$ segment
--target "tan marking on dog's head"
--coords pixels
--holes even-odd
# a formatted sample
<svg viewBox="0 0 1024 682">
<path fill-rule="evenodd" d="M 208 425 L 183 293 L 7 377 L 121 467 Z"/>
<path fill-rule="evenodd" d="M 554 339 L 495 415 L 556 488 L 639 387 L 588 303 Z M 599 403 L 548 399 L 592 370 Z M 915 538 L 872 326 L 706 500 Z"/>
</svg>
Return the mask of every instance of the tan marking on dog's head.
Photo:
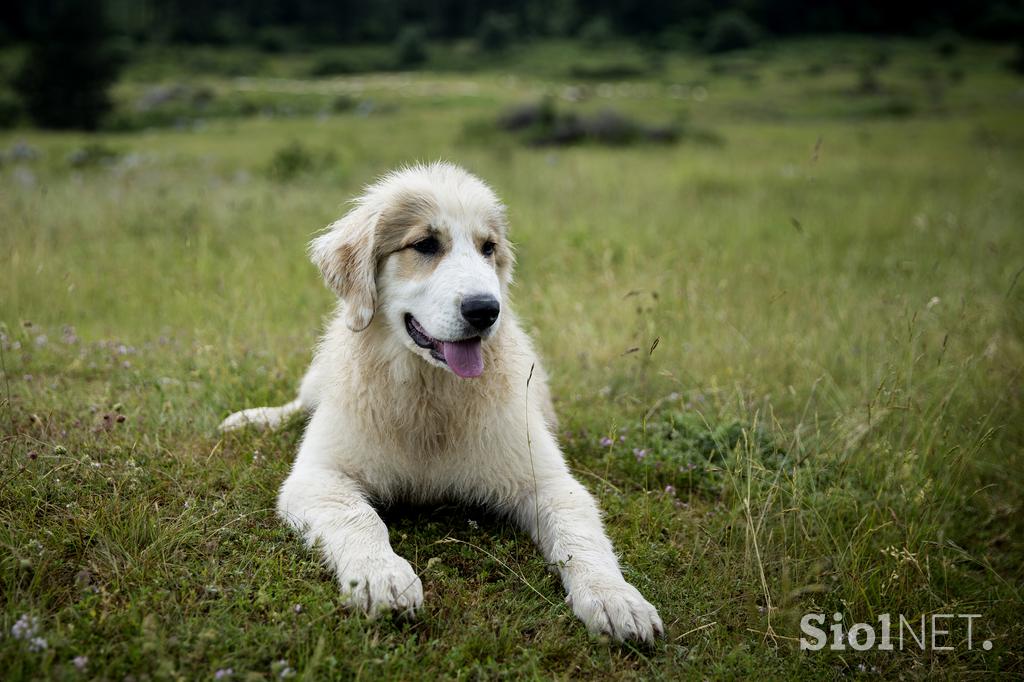
<svg viewBox="0 0 1024 682">
<path fill-rule="evenodd" d="M 408 240 L 405 247 L 393 253 L 390 257 L 396 260 L 396 275 L 402 279 L 413 280 L 422 280 L 428 278 L 437 269 L 443 258 L 443 253 L 433 256 L 421 254 L 410 246 L 433 235 L 431 232 L 424 232 L 414 231 Z M 443 243 L 441 237 L 437 236 L 436 238 Z"/>
<path fill-rule="evenodd" d="M 421 192 L 409 190 L 401 193 L 391 199 L 388 206 L 382 211 L 377 228 L 377 238 L 379 246 L 379 256 L 386 256 L 415 242 L 417 233 L 424 236 L 433 229 L 433 223 L 440 210 L 432 197 Z"/>
<path fill-rule="evenodd" d="M 445 231 L 434 225 L 439 212 L 436 202 L 431 197 L 409 191 L 398 198 L 382 217 L 378 230 L 382 244 L 381 253 L 382 258 L 393 257 L 397 262 L 397 272 L 400 277 L 407 279 L 424 279 L 430 276 L 439 264 L 441 255 L 435 256 L 424 255 L 411 248 L 414 244 L 429 238 L 436 238 L 442 245 L 442 250 L 447 238 Z"/>
<path fill-rule="evenodd" d="M 504 221 L 504 214 L 474 233 L 474 240 L 478 251 L 483 252 L 485 247 L 489 242 L 493 247 L 493 263 L 503 282 L 509 281 L 511 277 L 511 269 L 514 263 L 514 252 L 511 244 L 507 238 L 507 228 Z"/>
</svg>

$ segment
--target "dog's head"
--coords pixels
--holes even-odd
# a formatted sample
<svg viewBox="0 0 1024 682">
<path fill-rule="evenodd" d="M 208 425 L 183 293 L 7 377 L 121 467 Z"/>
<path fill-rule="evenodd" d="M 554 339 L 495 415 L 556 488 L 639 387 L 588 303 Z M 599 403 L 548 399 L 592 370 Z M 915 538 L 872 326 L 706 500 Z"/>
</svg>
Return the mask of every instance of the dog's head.
<svg viewBox="0 0 1024 682">
<path fill-rule="evenodd" d="M 351 211 L 311 242 L 311 259 L 319 267 L 328 285 L 342 298 L 345 322 L 352 331 L 361 331 L 373 324 L 385 324 L 402 343 L 429 363 L 446 368 L 461 377 L 478 377 L 483 371 L 482 345 L 496 333 L 512 272 L 513 256 L 506 234 L 505 208 L 488 186 L 476 177 L 446 162 L 406 168 L 388 174 L 365 190 Z"/>
</svg>

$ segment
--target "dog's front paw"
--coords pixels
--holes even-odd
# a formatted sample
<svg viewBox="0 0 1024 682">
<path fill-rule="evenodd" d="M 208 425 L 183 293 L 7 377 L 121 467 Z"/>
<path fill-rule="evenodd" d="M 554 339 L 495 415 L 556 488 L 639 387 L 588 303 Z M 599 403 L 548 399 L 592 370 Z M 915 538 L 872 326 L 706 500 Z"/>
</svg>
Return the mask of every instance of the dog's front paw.
<svg viewBox="0 0 1024 682">
<path fill-rule="evenodd" d="M 390 556 L 364 557 L 351 561 L 340 569 L 338 578 L 347 607 L 367 613 L 372 618 L 384 612 L 393 611 L 411 617 L 422 606 L 423 598 L 422 583 L 407 560 L 391 552 Z"/>
<path fill-rule="evenodd" d="M 590 632 L 596 634 L 605 634 L 620 642 L 630 640 L 651 643 L 664 633 L 664 627 L 655 607 L 648 602 L 635 587 L 621 579 L 603 579 L 583 583 L 575 587 L 566 597 L 566 601 L 572 608 L 576 616 L 582 620 Z"/>
</svg>

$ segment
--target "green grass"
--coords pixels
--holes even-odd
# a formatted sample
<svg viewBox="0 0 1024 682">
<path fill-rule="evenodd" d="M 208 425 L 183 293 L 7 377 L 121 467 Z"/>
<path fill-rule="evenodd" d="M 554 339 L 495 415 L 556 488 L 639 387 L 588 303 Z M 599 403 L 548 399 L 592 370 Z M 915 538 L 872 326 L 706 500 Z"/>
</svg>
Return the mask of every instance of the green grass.
<svg viewBox="0 0 1024 682">
<path fill-rule="evenodd" d="M 890 43 L 878 93 L 858 92 L 858 67 L 880 49 L 874 42 L 843 40 L 785 44 L 714 61 L 670 53 L 656 70 L 605 89 L 591 80 L 583 111 L 611 105 L 649 121 L 682 120 L 720 135 L 725 144 L 531 150 L 506 137 L 466 135 L 506 105 L 565 91 L 572 62 L 616 56 L 547 43 L 471 74 L 436 71 L 309 80 L 283 56 L 270 59 L 288 80 L 208 76 L 205 81 L 228 103 L 250 96 L 285 106 L 298 96 L 322 103 L 288 114 L 196 116 L 200 124 L 89 136 L 18 130 L 0 134 L 0 149 L 23 139 L 40 155 L 0 166 L 0 323 L 4 332 L 0 427 L 0 667 L 8 678 L 201 679 L 230 666 L 237 678 L 270 679 L 287 666 L 308 679 L 389 677 L 829 678 L 843 674 L 961 677 L 1023 671 L 1024 433 L 1021 376 L 1024 359 L 1024 133 L 1019 81 L 1003 69 L 1004 49 L 969 45 L 951 63 L 937 59 L 926 44 Z M 332 299 L 305 258 L 305 244 L 374 175 L 400 163 L 442 156 L 486 177 L 508 204 L 519 255 L 514 301 L 547 362 L 571 467 L 600 501 L 628 577 L 660 609 L 669 636 L 651 650 L 589 640 L 528 538 L 479 509 L 387 509 L 393 545 L 423 577 L 427 606 L 417 622 L 369 621 L 342 613 L 333 579 L 273 515 L 274 500 L 302 433 L 298 422 L 277 433 L 218 436 L 214 426 L 228 411 L 290 399 Z M 979 613 L 972 652 L 958 634 L 954 652 L 799 652 L 801 614 L 836 611 L 850 624 L 890 614 Z M 327 159 L 291 177 L 272 170 L 273 158 L 296 140 Z M 48 648 L 34 652 L 10 631 L 23 613 L 35 617 Z M 118 160 L 73 167 L 67 155 L 93 142 L 119 153 Z M 369 112 L 320 113 L 340 93 L 381 106 Z M 117 90 L 123 113 L 145 87 L 142 67 Z M 79 654 L 90 659 L 83 674 L 70 663 Z"/>
</svg>

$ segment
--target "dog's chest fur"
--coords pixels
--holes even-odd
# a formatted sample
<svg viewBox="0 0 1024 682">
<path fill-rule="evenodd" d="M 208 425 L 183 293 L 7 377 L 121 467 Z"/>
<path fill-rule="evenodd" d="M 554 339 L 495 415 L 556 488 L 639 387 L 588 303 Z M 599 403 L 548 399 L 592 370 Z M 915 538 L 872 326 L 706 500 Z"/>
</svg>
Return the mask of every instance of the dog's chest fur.
<svg viewBox="0 0 1024 682">
<path fill-rule="evenodd" d="M 503 358 L 501 339 L 495 339 L 485 350 L 486 373 L 481 378 L 468 380 L 458 378 L 450 372 L 429 365 L 404 351 L 396 354 L 380 352 L 380 346 L 372 347 L 373 340 L 367 336 L 359 339 L 366 342 L 366 363 L 358 365 L 360 373 L 351 377 L 350 388 L 356 398 L 358 420 L 366 433 L 382 444 L 394 449 L 396 454 L 419 461 L 432 460 L 463 454 L 466 449 L 478 447 L 490 424 L 498 423 L 509 408 L 508 401 L 514 394 Z"/>
<path fill-rule="evenodd" d="M 317 354 L 315 374 L 324 382 L 308 387 L 343 418 L 346 447 L 338 464 L 372 496 L 384 500 L 407 498 L 425 502 L 440 499 L 457 490 L 462 499 L 493 500 L 511 495 L 529 470 L 529 460 L 521 455 L 527 451 L 527 380 L 534 359 L 512 316 L 484 349 L 485 373 L 477 379 L 462 379 L 441 368 L 431 366 L 408 351 L 385 325 L 375 325 L 357 334 L 336 323 L 331 326 Z M 546 391 L 532 398 L 549 405 Z M 536 426 L 546 420 L 538 414 Z"/>
</svg>

